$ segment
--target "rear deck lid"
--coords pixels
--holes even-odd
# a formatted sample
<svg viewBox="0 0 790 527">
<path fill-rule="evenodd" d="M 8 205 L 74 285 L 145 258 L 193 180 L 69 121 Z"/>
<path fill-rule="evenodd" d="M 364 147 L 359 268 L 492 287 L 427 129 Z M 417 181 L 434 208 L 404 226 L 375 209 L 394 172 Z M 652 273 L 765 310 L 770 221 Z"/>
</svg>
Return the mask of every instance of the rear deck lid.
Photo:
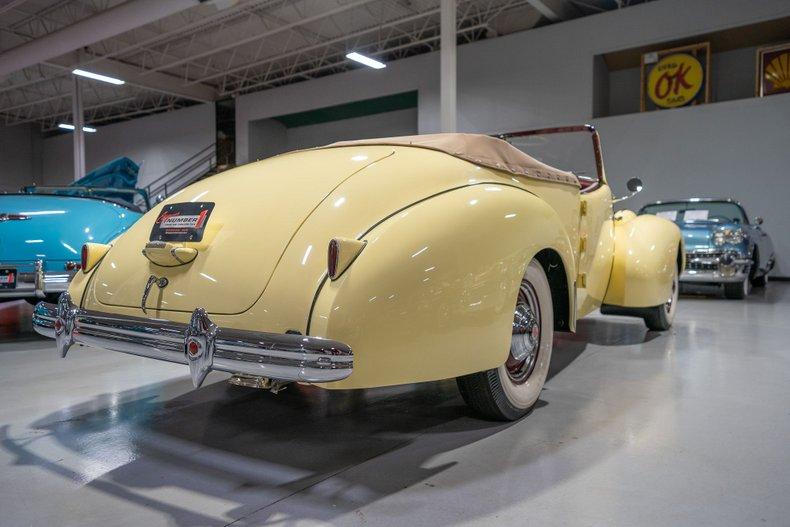
<svg viewBox="0 0 790 527">
<path fill-rule="evenodd" d="M 146 308 L 167 311 L 193 311 L 197 306 L 217 314 L 236 314 L 248 310 L 261 295 L 290 240 L 313 210 L 341 183 L 370 164 L 391 154 L 392 147 L 363 147 L 297 152 L 250 164 L 204 180 L 182 190 L 155 208 L 132 227 L 109 252 L 93 280 L 95 299 L 104 305 L 139 307 L 149 276 L 165 277 L 169 280 L 165 288 L 153 287 L 146 302 Z M 156 265 L 143 256 L 142 251 L 151 241 L 161 241 L 197 249 L 198 255 L 189 263 L 172 267 Z M 312 247 L 316 251 L 324 251 L 326 247 Z"/>
</svg>

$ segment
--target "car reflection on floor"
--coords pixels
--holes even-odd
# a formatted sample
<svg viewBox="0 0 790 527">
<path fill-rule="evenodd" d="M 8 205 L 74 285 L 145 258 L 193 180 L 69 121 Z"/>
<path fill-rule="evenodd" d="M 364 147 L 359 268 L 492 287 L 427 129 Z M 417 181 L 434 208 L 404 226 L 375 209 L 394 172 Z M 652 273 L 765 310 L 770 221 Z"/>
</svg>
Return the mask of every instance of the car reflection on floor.
<svg viewBox="0 0 790 527">
<path fill-rule="evenodd" d="M 212 373 L 205 387 L 193 391 L 185 367 L 89 349 L 75 349 L 67 361 L 58 359 L 50 342 L 25 332 L 21 318 L 0 345 L 0 486 L 5 489 L 0 504 L 8 524 L 38 524 L 74 506 L 87 513 L 71 524 L 208 525 L 308 522 L 351 523 L 386 518 L 395 523 L 415 524 L 429 516 L 431 525 L 455 525 L 460 519 L 493 521 L 512 506 L 526 507 L 558 492 L 568 507 L 567 490 L 581 483 L 589 492 L 608 487 L 607 493 L 656 496 L 641 466 L 650 465 L 672 444 L 697 445 L 685 426 L 690 417 L 683 413 L 711 387 L 697 385 L 707 379 L 712 360 L 722 372 L 719 336 L 710 320 L 700 322 L 710 311 L 705 299 L 690 300 L 697 312 L 668 333 L 648 332 L 637 318 L 597 317 L 580 321 L 577 334 L 558 336 L 547 386 L 534 413 L 520 422 L 504 424 L 482 421 L 469 414 L 452 381 L 361 391 L 328 391 L 294 384 L 278 395 L 228 385 L 221 374 Z M 6 326 L 16 316 L 28 316 L 29 308 L 19 303 L 0 316 Z M 580 482 L 599 475 L 609 482 L 609 487 Z M 737 310 L 748 304 L 722 302 L 726 309 Z M 22 499 L 36 502 L 35 508 L 15 506 Z M 617 462 L 617 478 L 603 467 Z M 627 503 L 622 496 L 609 503 Z"/>
<path fill-rule="evenodd" d="M 0 339 L 19 338 L 28 338 L 32 336 L 32 324 L 31 320 L 32 310 L 32 305 L 23 300 L 10 301 L 0 302 Z"/>
</svg>

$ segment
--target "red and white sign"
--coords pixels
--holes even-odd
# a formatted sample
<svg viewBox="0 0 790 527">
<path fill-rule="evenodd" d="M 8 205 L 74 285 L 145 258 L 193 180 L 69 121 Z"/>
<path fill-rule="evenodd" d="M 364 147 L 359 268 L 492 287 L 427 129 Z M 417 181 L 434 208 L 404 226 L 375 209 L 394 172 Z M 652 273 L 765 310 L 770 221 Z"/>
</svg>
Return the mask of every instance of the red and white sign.
<svg viewBox="0 0 790 527">
<path fill-rule="evenodd" d="M 196 215 L 185 215 L 164 213 L 159 219 L 160 227 L 164 229 L 181 228 L 201 228 L 205 222 L 209 211 L 208 210 L 204 210 Z"/>
<path fill-rule="evenodd" d="M 209 220 L 214 206 L 214 202 L 187 202 L 166 205 L 154 223 L 150 236 L 149 241 L 168 241 L 197 242 L 202 240 L 203 232 Z"/>
</svg>

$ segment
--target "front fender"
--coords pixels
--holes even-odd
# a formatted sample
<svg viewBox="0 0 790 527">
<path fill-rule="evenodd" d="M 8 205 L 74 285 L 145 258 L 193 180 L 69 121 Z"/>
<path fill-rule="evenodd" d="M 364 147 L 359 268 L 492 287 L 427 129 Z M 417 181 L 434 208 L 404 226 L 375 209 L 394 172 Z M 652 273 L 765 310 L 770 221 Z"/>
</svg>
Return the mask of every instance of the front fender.
<svg viewBox="0 0 790 527">
<path fill-rule="evenodd" d="M 348 270 L 336 281 L 325 281 L 317 297 L 310 319 L 310 334 L 339 340 L 349 345 L 354 353 L 354 372 L 348 379 L 323 386 L 327 388 L 363 388 L 444 379 L 497 367 L 505 361 L 508 352 L 517 290 L 528 263 L 538 251 L 548 248 L 555 250 L 563 260 L 569 285 L 575 272 L 570 240 L 555 212 L 541 199 L 523 190 L 504 185 L 480 184 L 443 193 L 393 215 L 359 238 L 367 240 L 367 245 Z"/>
<path fill-rule="evenodd" d="M 673 222 L 649 214 L 637 216 L 632 211 L 621 211 L 616 214 L 614 227 L 615 237 L 612 271 L 604 302 L 609 305 L 628 307 L 653 307 L 664 303 L 670 297 L 674 272 L 681 273 L 685 264 L 685 253 L 682 236 L 679 229 Z"/>
</svg>

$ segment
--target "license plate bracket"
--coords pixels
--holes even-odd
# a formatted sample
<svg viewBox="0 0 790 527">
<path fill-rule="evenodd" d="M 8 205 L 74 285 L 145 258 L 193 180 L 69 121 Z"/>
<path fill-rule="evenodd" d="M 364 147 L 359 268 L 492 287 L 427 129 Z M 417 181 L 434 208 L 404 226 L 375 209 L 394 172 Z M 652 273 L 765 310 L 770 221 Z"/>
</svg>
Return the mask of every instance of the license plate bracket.
<svg viewBox="0 0 790 527">
<path fill-rule="evenodd" d="M 0 270 L 0 289 L 15 289 L 17 281 L 17 272 L 16 268 L 8 267 L 2 267 Z"/>
<path fill-rule="evenodd" d="M 161 211 L 151 230 L 149 241 L 180 242 L 200 242 L 214 206 L 214 202 L 190 202 L 186 203 L 175 203 L 166 205 Z"/>
</svg>

